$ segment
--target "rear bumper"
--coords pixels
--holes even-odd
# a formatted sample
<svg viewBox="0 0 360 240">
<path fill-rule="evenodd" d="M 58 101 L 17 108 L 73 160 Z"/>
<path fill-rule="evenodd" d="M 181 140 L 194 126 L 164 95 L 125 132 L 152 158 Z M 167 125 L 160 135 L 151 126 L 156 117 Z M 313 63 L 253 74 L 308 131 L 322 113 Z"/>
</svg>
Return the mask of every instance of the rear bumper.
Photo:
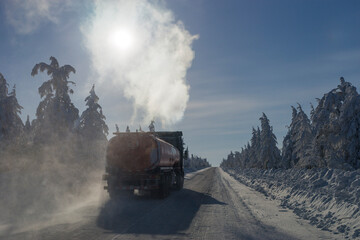
<svg viewBox="0 0 360 240">
<path fill-rule="evenodd" d="M 159 189 L 160 183 L 160 174 L 144 174 L 118 175 L 114 176 L 109 174 L 105 174 L 104 176 L 103 174 L 103 180 L 107 181 L 107 186 L 104 186 L 104 189 L 108 190 L 136 190 L 134 189 L 143 190 L 152 190 Z"/>
</svg>

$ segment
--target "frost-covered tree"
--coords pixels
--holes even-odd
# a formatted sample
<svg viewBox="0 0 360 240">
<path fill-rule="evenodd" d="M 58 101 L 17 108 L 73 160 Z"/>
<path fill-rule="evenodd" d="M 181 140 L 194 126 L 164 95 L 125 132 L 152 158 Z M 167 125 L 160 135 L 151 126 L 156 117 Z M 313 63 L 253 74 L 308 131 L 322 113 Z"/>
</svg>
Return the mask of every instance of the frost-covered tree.
<svg viewBox="0 0 360 240">
<path fill-rule="evenodd" d="M 311 156 L 310 155 L 311 145 L 313 138 L 313 133 L 310 121 L 305 113 L 299 103 L 297 110 L 292 106 L 292 121 L 289 127 L 288 133 L 285 137 L 283 142 L 282 159 L 282 166 L 287 168 L 300 167 L 308 167 L 313 165 Z"/>
<path fill-rule="evenodd" d="M 220 166 L 227 168 L 266 168 L 264 169 L 273 168 L 278 168 L 282 167 L 280 160 L 280 152 L 276 145 L 277 144 L 275 135 L 273 133 L 272 128 L 269 124 L 269 120 L 265 114 L 260 118 L 261 122 L 261 131 L 258 127 L 257 129 L 253 128 L 252 131 L 252 137 L 250 143 L 249 142 L 242 148 L 240 152 L 235 151 L 235 153 L 231 152 L 222 162 Z"/>
<path fill-rule="evenodd" d="M 329 167 L 329 163 L 336 159 L 336 161 L 341 161 L 340 157 L 335 147 L 334 143 L 339 141 L 340 126 L 338 120 L 340 114 L 340 110 L 342 98 L 338 89 L 333 89 L 328 93 L 324 95 L 322 99 L 320 99 L 318 105 L 315 110 L 312 121 L 314 129 L 316 133 L 314 140 L 313 147 L 313 157 L 317 167 Z M 330 166 L 333 167 L 340 167 L 338 166 Z"/>
<path fill-rule="evenodd" d="M 183 157 L 184 155 L 184 159 L 188 159 L 189 157 L 189 153 L 188 146 L 187 146 L 184 152 L 184 153 Z"/>
<path fill-rule="evenodd" d="M 16 89 L 15 85 L 10 93 L 8 93 L 8 85 L 5 78 L 0 72 L 0 140 L 1 140 L 13 143 L 18 143 L 18 141 L 22 136 L 24 125 L 19 115 L 21 112 L 22 106 L 20 106 L 16 97 Z"/>
<path fill-rule="evenodd" d="M 2 74 L 0 72 L 0 99 L 3 99 L 7 97 L 8 93 L 8 84 L 6 80 Z"/>
<path fill-rule="evenodd" d="M 7 118 L 10 124 L 9 125 L 9 131 L 11 134 L 15 136 L 19 136 L 23 131 L 24 125 L 19 115 L 20 113 L 21 115 L 21 109 L 23 109 L 23 108 L 18 102 L 16 95 L 16 86 L 14 85 L 13 89 L 9 95 L 7 99 L 7 106 L 8 108 L 6 112 L 8 113 Z"/>
<path fill-rule="evenodd" d="M 360 121 L 360 97 L 355 87 L 350 84 L 352 83 L 346 82 L 342 77 L 341 83 L 338 87 L 343 93 L 343 101 L 340 110 L 339 122 L 340 128 L 340 134 L 342 138 L 338 143 L 338 148 L 343 159 L 345 163 L 357 169 L 360 169 Z"/>
<path fill-rule="evenodd" d="M 253 126 L 252 131 L 252 137 L 250 141 L 251 143 L 247 150 L 248 152 L 248 161 L 245 167 L 253 168 L 257 168 L 261 167 L 262 164 L 260 162 L 260 151 L 259 153 L 261 143 L 260 134 L 260 130 L 259 128 L 255 129 Z"/>
<path fill-rule="evenodd" d="M 310 117 L 311 123 L 313 120 L 313 118 L 315 111 L 314 107 L 312 103 L 310 103 L 311 110 L 310 113 Z"/>
<path fill-rule="evenodd" d="M 149 131 L 151 132 L 155 132 L 155 128 L 154 123 L 156 123 L 152 120 L 149 126 Z"/>
<path fill-rule="evenodd" d="M 102 114 L 102 107 L 98 104 L 99 98 L 96 94 L 94 88 L 95 86 L 93 85 L 90 91 L 90 95 L 85 98 L 87 108 L 82 114 L 80 118 L 79 132 L 85 139 L 90 140 L 105 140 L 108 133 L 108 127 L 105 122 L 106 117 Z"/>
<path fill-rule="evenodd" d="M 302 108 L 300 103 L 298 107 L 298 112 L 296 117 L 296 121 L 294 123 L 294 129 L 292 137 L 294 144 L 293 153 L 295 154 L 297 162 L 290 162 L 290 167 L 294 166 L 301 167 L 314 166 L 313 160 L 311 156 L 311 152 L 312 143 L 314 136 L 313 130 L 308 117 Z"/>
<path fill-rule="evenodd" d="M 40 95 L 43 99 L 38 106 L 36 113 L 36 118 L 34 122 L 35 140 L 39 142 L 48 142 L 53 136 L 64 137 L 73 130 L 75 121 L 79 118 L 79 110 L 72 104 L 69 94 L 73 94 L 73 90 L 67 85 L 76 83 L 68 80 L 69 76 L 71 72 L 75 73 L 75 69 L 70 65 L 59 66 L 57 59 L 53 57 L 50 57 L 50 65 L 43 62 L 36 64 L 32 70 L 31 75 L 34 76 L 41 72 L 45 72 L 50 76 L 49 80 L 44 82 L 38 89 Z"/>
<path fill-rule="evenodd" d="M 288 131 L 283 141 L 282 156 L 282 161 L 281 159 L 282 165 L 286 168 L 290 168 L 291 163 L 297 162 L 297 160 L 293 153 L 294 149 L 294 144 L 292 136 L 293 136 L 294 128 L 294 122 L 296 121 L 297 111 L 293 106 L 291 106 L 292 110 L 292 118 L 290 126 L 288 126 Z"/>
<path fill-rule="evenodd" d="M 265 114 L 264 112 L 261 118 L 260 116 L 261 125 L 261 129 L 260 138 L 261 142 L 260 147 L 260 159 L 262 162 L 262 167 L 265 169 L 274 168 L 278 168 L 282 167 L 280 161 L 280 152 L 276 145 L 277 143 L 276 137 L 273 133 L 272 127 L 270 125 L 269 120 Z"/>
<path fill-rule="evenodd" d="M 188 148 L 187 148 L 184 153 L 184 167 L 187 168 L 198 169 L 207 167 L 211 166 L 208 162 L 206 158 L 202 158 L 192 154 L 191 155 L 189 158 L 189 153 Z"/>
<path fill-rule="evenodd" d="M 320 99 L 317 98 L 318 104 L 316 108 L 311 105 L 310 120 L 303 110 L 300 105 L 296 108 L 292 107 L 292 120 L 288 132 L 283 141 L 282 157 L 280 161 L 279 151 L 276 146 L 276 138 L 269 124 L 269 121 L 265 114 L 260 118 L 261 122 L 261 131 L 253 129 L 252 134 L 251 143 L 242 148 L 240 152 L 230 153 L 227 158 L 223 160 L 221 166 L 228 167 L 233 167 L 250 168 L 254 167 L 267 168 L 276 168 L 283 167 L 290 168 L 295 167 L 308 168 L 319 167 L 338 168 L 351 170 L 360 168 L 360 96 L 353 85 L 340 77 L 340 84 L 334 89 L 327 93 Z"/>
<path fill-rule="evenodd" d="M 230 154 L 228 154 L 227 159 L 223 159 L 223 161 L 221 165 L 221 167 L 230 168 L 235 168 L 235 156 L 231 150 Z"/>
<path fill-rule="evenodd" d="M 27 119 L 24 127 L 24 131 L 27 133 L 29 133 L 31 130 L 31 124 L 29 119 L 29 115 L 27 115 Z"/>
<path fill-rule="evenodd" d="M 313 144 L 313 155 L 318 167 L 342 168 L 345 169 L 359 168 L 359 159 L 360 141 L 359 137 L 360 121 L 360 98 L 355 87 L 341 77 L 339 86 L 323 96 L 314 112 L 313 119 L 313 126 L 316 133 Z"/>
<path fill-rule="evenodd" d="M 6 107 L 5 103 L 8 96 L 8 84 L 6 80 L 0 72 L 0 141 L 6 134 L 6 124 L 7 126 L 5 115 L 6 117 L 6 113 L 5 111 Z"/>
<path fill-rule="evenodd" d="M 240 167 L 240 169 L 243 162 L 241 160 L 241 155 L 239 151 L 235 151 L 234 154 L 234 162 L 235 168 L 236 168 Z"/>
</svg>

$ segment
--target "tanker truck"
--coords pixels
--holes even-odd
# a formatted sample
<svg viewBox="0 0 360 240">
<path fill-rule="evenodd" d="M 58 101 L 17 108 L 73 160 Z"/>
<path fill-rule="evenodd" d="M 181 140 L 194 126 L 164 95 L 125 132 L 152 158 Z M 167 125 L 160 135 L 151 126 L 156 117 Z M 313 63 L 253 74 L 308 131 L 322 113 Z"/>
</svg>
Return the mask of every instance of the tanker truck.
<svg viewBox="0 0 360 240">
<path fill-rule="evenodd" d="M 141 192 L 149 192 L 152 196 L 166 197 L 169 193 L 171 189 L 180 190 L 183 188 L 184 178 L 183 144 L 182 133 L 180 130 L 175 132 L 134 132 L 114 133 L 115 135 L 109 142 L 106 153 L 106 172 L 102 179 L 106 181 L 106 185 L 104 188 L 108 191 L 110 198 L 126 197 L 134 193 L 134 191 Z"/>
</svg>

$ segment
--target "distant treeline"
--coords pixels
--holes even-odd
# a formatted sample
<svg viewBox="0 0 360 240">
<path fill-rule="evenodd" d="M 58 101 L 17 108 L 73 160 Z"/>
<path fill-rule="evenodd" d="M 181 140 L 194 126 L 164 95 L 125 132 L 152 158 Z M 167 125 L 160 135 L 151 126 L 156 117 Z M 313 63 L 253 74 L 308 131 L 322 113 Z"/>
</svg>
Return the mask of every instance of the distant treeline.
<svg viewBox="0 0 360 240">
<path fill-rule="evenodd" d="M 261 128 L 252 128 L 252 137 L 249 143 L 241 149 L 241 151 L 232 152 L 221 162 L 221 167 L 230 168 L 259 168 L 263 169 L 278 168 L 338 168 L 347 170 L 360 169 L 360 96 L 355 88 L 351 83 L 347 82 L 341 76 L 339 85 L 324 95 L 321 99 L 317 99 L 318 104 L 315 109 L 311 104 L 310 120 L 303 110 L 299 103 L 297 108 L 292 107 L 292 119 L 286 135 L 283 141 L 282 152 L 277 147 L 277 141 L 272 128 L 267 117 L 264 113 L 260 119 L 261 123 Z"/>
<path fill-rule="evenodd" d="M 198 156 L 191 154 L 191 156 L 189 156 L 189 153 L 188 146 L 184 152 L 184 166 L 185 168 L 194 169 L 200 169 L 208 167 L 212 167 L 211 166 L 207 160 L 207 158 L 202 158 Z"/>
</svg>

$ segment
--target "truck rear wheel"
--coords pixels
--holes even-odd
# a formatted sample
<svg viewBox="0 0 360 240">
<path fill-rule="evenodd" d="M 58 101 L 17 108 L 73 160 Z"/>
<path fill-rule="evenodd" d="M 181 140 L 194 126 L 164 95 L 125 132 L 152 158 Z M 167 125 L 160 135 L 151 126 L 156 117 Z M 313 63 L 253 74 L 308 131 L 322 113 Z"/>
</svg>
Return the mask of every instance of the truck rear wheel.
<svg viewBox="0 0 360 240">
<path fill-rule="evenodd" d="M 170 192 L 171 182 L 171 175 L 167 174 L 165 174 L 161 176 L 161 182 L 159 192 L 159 196 L 160 198 L 164 198 L 168 196 Z"/>
<path fill-rule="evenodd" d="M 179 172 L 177 173 L 176 174 L 176 180 L 175 189 L 177 190 L 181 190 L 183 187 L 184 182 L 184 178 L 182 174 Z"/>
</svg>

